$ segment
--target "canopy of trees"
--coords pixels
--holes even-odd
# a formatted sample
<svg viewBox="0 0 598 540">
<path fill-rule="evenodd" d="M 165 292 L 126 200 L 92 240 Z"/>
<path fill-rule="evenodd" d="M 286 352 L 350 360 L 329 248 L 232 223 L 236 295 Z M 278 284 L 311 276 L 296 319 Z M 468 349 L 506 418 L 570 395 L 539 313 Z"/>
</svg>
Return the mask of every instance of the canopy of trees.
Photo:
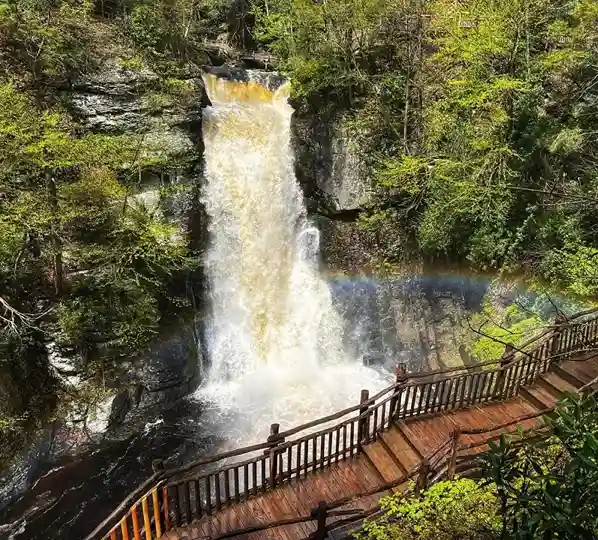
<svg viewBox="0 0 598 540">
<path fill-rule="evenodd" d="M 357 142 L 375 177 L 375 200 L 362 216 L 362 224 L 376 236 L 384 261 L 420 260 L 460 262 L 478 268 L 523 272 L 585 297 L 598 294 L 598 164 L 596 160 L 598 104 L 598 5 L 593 0 L 368 0 L 254 0 L 258 38 L 280 56 L 282 68 L 295 82 L 299 103 L 312 110 L 339 110 L 350 117 Z"/>
<path fill-rule="evenodd" d="M 0 450 L 0 459 L 20 444 L 26 427 L 47 420 L 55 408 L 58 387 L 48 366 L 49 350 L 71 359 L 80 380 L 100 388 L 118 376 L 123 360 L 134 358 L 150 346 L 166 322 L 173 323 L 192 308 L 194 299 L 187 284 L 197 273 L 199 254 L 192 249 L 198 243 L 187 236 L 185 228 L 153 215 L 137 196 L 139 181 L 145 168 L 169 165 L 142 152 L 143 134 L 129 133 L 110 135 L 84 131 L 72 112 L 69 90 L 78 79 L 96 71 L 107 58 L 118 58 L 126 70 L 143 61 L 150 62 L 160 74 L 162 87 L 176 98 L 180 92 L 178 76 L 190 52 L 198 48 L 198 40 L 206 25 L 218 32 L 220 17 L 214 2 L 171 1 L 137 2 L 70 0 L 13 0 L 0 4 L 0 402 L 0 436 L 9 443 Z"/>
</svg>

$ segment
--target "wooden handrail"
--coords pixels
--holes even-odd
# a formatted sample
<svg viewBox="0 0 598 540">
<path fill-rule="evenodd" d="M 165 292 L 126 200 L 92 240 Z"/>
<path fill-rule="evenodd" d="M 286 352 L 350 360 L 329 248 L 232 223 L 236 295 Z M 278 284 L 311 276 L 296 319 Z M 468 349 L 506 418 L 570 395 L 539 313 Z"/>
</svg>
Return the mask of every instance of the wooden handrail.
<svg viewBox="0 0 598 540">
<path fill-rule="evenodd" d="M 145 492 L 152 488 L 156 487 L 155 485 L 161 478 L 163 473 L 160 470 L 152 475 L 140 485 L 127 495 L 127 496 L 114 511 L 93 530 L 84 540 L 93 540 L 99 536 L 102 532 L 105 529 L 116 520 L 120 520 L 125 513 L 125 510 L 131 503 L 139 498 L 141 493 Z"/>
<path fill-rule="evenodd" d="M 128 518 L 132 520 L 134 533 L 140 535 L 138 509 L 143 510 L 143 529 L 152 528 L 157 534 L 192 521 L 194 517 L 219 511 L 222 507 L 273 488 L 280 483 L 304 475 L 361 452 L 362 445 L 374 440 L 397 419 L 421 416 L 492 401 L 507 399 L 517 394 L 521 385 L 531 384 L 539 375 L 547 371 L 554 359 L 565 358 L 578 351 L 595 350 L 587 345 L 595 342 L 598 331 L 598 317 L 581 323 L 556 325 L 551 329 L 552 335 L 531 351 L 517 356 L 518 351 L 510 352 L 501 360 L 407 376 L 398 370 L 396 382 L 371 397 L 363 394 L 359 404 L 276 434 L 265 442 L 203 458 L 180 467 L 159 471 L 126 498 L 85 540 L 97 538 L 106 528 L 129 527 Z M 488 428 L 462 431 L 446 441 L 403 479 L 381 485 L 380 490 L 390 489 L 418 475 L 418 490 L 430 475 L 454 474 L 458 441 L 462 435 L 478 435 L 492 432 L 547 413 L 548 409 Z M 245 460 L 218 467 L 210 472 L 176 477 L 202 466 L 252 453 L 256 455 Z M 308 430 L 343 418 L 340 422 L 315 432 Z M 369 490 L 350 496 L 350 500 L 379 492 Z M 155 487 L 134 503 L 135 498 L 151 484 Z M 472 371 L 493 364 L 501 364 L 496 369 Z M 296 439 L 289 438 L 301 432 L 308 432 Z M 437 378 L 446 372 L 451 375 Z M 344 418 L 358 411 L 357 415 Z"/>
<path fill-rule="evenodd" d="M 459 436 L 489 433 L 527 420 L 536 418 L 552 412 L 556 407 L 550 407 L 535 413 L 524 415 L 505 423 L 495 426 L 478 430 L 462 430 L 458 427 L 446 441 L 403 476 L 393 481 L 384 483 L 370 489 L 325 504 L 328 509 L 338 508 L 362 498 L 377 494 L 394 488 L 408 481 L 418 475 L 424 461 L 431 463 L 433 457 L 441 454 L 440 460 L 432 469 L 433 482 L 445 478 L 450 479 L 454 478 L 458 452 L 475 448 L 487 444 L 489 440 L 463 445 L 458 444 Z M 222 540 L 239 535 L 280 526 L 310 521 L 304 517 L 298 517 L 265 524 L 245 529 L 237 529 L 215 538 L 212 540 Z M 379 504 L 364 510 L 349 510 L 348 513 L 356 513 L 353 517 L 342 521 L 346 523 L 355 522 L 380 510 Z M 544 432 L 548 426 L 542 426 L 533 428 L 527 431 L 524 440 L 541 439 L 547 436 Z M 329 512 L 327 516 L 341 515 L 341 512 Z M 402 493 L 402 497 L 411 492 L 409 489 Z M 475 459 L 475 455 L 471 457 L 465 455 L 464 458 Z M 335 522 L 334 527 L 340 526 L 341 522 Z M 587 384 L 591 386 L 598 378 Z M 448 464 L 443 463 L 448 460 Z"/>
</svg>

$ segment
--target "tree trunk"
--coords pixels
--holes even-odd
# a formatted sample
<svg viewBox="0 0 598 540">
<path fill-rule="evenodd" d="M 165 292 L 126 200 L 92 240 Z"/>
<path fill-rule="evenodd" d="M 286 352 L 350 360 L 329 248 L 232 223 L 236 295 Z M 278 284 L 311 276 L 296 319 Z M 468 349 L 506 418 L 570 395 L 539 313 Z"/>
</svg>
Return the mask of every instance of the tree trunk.
<svg viewBox="0 0 598 540">
<path fill-rule="evenodd" d="M 49 203 L 52 210 L 52 215 L 51 238 L 53 257 L 53 276 L 55 292 L 57 296 L 61 296 L 63 289 L 63 271 L 62 248 L 62 243 L 58 231 L 59 226 L 58 205 L 57 193 L 55 180 L 50 169 L 46 167 L 45 172 L 46 190 Z"/>
</svg>

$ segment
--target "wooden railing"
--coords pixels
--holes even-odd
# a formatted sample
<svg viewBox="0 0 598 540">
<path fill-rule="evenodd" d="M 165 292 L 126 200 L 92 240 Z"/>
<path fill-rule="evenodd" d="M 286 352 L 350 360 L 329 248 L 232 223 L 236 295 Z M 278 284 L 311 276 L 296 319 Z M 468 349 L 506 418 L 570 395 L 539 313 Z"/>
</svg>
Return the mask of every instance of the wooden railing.
<svg viewBox="0 0 598 540">
<path fill-rule="evenodd" d="M 191 523 L 247 499 L 361 453 L 363 445 L 373 442 L 395 421 L 509 399 L 518 393 L 520 387 L 531 384 L 550 368 L 551 362 L 565 360 L 581 352 L 594 349 L 598 340 L 598 318 L 579 322 L 558 320 L 552 328 L 534 341 L 535 347 L 529 351 L 506 344 L 504 356 L 499 360 L 456 369 L 408 375 L 399 367 L 395 383 L 372 397 L 364 389 L 357 405 L 280 433 L 278 424 L 272 424 L 269 438 L 263 443 L 201 459 L 175 469 L 164 469 L 157 463 L 151 485 L 146 482 L 136 490 L 104 521 L 85 539 L 136 540 L 157 538 L 170 529 Z M 433 463 L 439 454 L 429 457 Z"/>
</svg>

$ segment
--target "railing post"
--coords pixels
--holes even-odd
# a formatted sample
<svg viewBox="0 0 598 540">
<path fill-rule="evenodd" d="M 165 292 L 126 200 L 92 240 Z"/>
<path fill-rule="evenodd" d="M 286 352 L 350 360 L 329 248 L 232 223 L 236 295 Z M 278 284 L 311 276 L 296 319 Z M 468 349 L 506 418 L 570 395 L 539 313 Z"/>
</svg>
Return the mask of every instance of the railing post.
<svg viewBox="0 0 598 540">
<path fill-rule="evenodd" d="M 159 510 L 157 514 L 154 510 L 154 516 L 156 521 L 155 525 L 157 530 L 161 529 L 166 530 L 170 522 L 168 495 L 168 490 L 157 490 L 154 500 L 154 503 L 160 499 L 162 499 L 162 504 L 158 504 L 163 507 L 163 512 Z M 154 459 L 151 463 L 152 471 L 155 473 L 163 473 L 165 469 L 163 459 Z M 175 487 L 176 499 L 175 503 L 178 505 L 178 491 Z M 147 531 L 146 534 L 150 534 L 151 538 L 151 531 Z"/>
<path fill-rule="evenodd" d="M 447 477 L 450 481 L 454 478 L 456 471 L 456 464 L 458 448 L 459 440 L 461 432 L 461 428 L 456 428 L 451 435 L 452 441 L 451 448 L 451 452 L 448 466 Z"/>
<path fill-rule="evenodd" d="M 397 411 L 400 405 L 399 400 L 400 393 L 402 392 L 402 388 L 408 379 L 408 376 L 404 364 L 398 363 L 395 373 L 396 377 L 396 382 L 397 386 L 394 390 L 394 395 L 390 402 L 389 425 L 393 420 Z"/>
<path fill-rule="evenodd" d="M 415 493 L 418 497 L 427 489 L 428 485 L 428 477 L 430 470 L 430 464 L 428 459 L 424 458 L 420 465 L 418 476 L 416 482 L 415 489 Z"/>
<path fill-rule="evenodd" d="M 495 390 L 495 397 L 502 397 L 504 396 L 506 381 L 506 375 L 509 364 L 513 361 L 515 353 L 515 349 L 513 343 L 505 343 L 505 350 L 500 360 L 500 371 L 498 376 L 496 385 Z"/>
<path fill-rule="evenodd" d="M 270 434 L 266 442 L 273 443 L 270 449 L 266 451 L 269 455 L 270 459 L 270 485 L 273 490 L 276 486 L 276 478 L 279 472 L 278 469 L 278 456 L 277 449 L 278 445 L 284 442 L 284 437 L 280 437 L 279 432 L 280 425 L 277 423 L 273 423 L 270 428 Z"/>
<path fill-rule="evenodd" d="M 369 399 L 369 390 L 363 389 L 360 396 L 360 404 L 359 413 L 360 417 L 358 422 L 357 439 L 357 453 L 360 453 L 362 450 L 362 444 L 366 439 L 366 437 L 369 437 L 369 416 L 364 417 L 366 418 L 361 418 L 361 415 L 367 413 L 369 406 L 367 403 Z"/>
<path fill-rule="evenodd" d="M 316 509 L 312 509 L 311 516 L 317 519 L 317 527 L 315 532 L 310 536 L 311 540 L 326 540 L 327 534 L 327 529 L 326 524 L 328 507 L 326 501 L 320 501 Z"/>
<path fill-rule="evenodd" d="M 552 362 L 552 358 L 556 356 L 559 352 L 560 340 L 560 336 L 563 331 L 563 325 L 567 324 L 567 319 L 560 313 L 558 313 L 555 318 L 554 326 L 555 326 L 552 336 L 552 340 L 550 346 L 550 355 L 546 363 L 545 371 L 548 371 L 549 364 Z"/>
</svg>

